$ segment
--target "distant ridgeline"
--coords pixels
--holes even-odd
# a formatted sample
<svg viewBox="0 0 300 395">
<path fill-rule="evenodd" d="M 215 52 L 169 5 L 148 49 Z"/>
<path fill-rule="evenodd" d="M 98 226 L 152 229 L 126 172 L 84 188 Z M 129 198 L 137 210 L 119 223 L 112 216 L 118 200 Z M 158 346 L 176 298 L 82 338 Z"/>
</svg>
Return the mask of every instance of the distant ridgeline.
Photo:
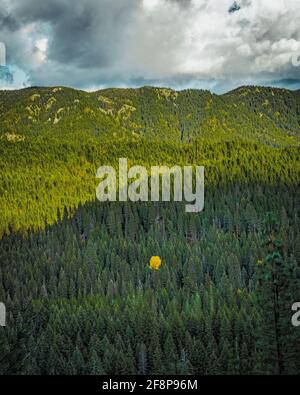
<svg viewBox="0 0 300 395">
<path fill-rule="evenodd" d="M 80 204 L 95 200 L 95 172 L 99 165 L 117 163 L 118 157 L 126 157 L 135 164 L 152 165 L 204 165 L 206 170 L 206 186 L 258 183 L 266 185 L 291 184 L 297 185 L 299 181 L 300 92 L 272 88 L 254 87 L 242 87 L 223 95 L 214 95 L 207 91 L 189 90 L 177 92 L 171 89 L 146 87 L 138 89 L 107 89 L 91 93 L 60 87 L 50 88 L 32 88 L 16 91 L 0 91 L 0 163 L 1 169 L 0 192 L 0 237 L 11 232 L 43 229 L 46 224 L 52 224 L 61 218 L 65 210 L 70 214 Z"/>
</svg>

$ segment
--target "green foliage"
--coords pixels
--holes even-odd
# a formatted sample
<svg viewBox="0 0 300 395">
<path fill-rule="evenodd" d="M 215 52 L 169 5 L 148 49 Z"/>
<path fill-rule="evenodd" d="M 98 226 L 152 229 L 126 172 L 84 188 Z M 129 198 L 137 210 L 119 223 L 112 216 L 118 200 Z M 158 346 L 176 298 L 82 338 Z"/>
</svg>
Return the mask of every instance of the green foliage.
<svg viewBox="0 0 300 395">
<path fill-rule="evenodd" d="M 273 320 L 267 320 L 267 331 L 262 331 L 262 317 L 270 317 L 271 292 L 270 279 L 263 283 L 256 283 L 257 260 L 264 255 L 265 221 L 258 221 L 271 208 L 278 218 L 278 234 L 284 243 L 284 259 L 295 264 L 293 240 L 299 237 L 299 210 L 296 188 L 284 186 L 271 187 L 258 185 L 221 188 L 208 188 L 204 212 L 197 215 L 186 214 L 183 204 L 149 203 L 91 203 L 79 208 L 72 218 L 64 219 L 56 226 L 47 226 L 44 231 L 30 233 L 27 238 L 13 234 L 3 237 L 0 247 L 0 299 L 6 303 L 9 314 L 8 327 L 1 333 L 7 354 L 0 366 L 2 371 L 68 374 L 121 373 L 152 373 L 247 374 L 255 372 L 270 372 L 270 365 L 266 360 L 267 350 L 275 348 Z M 160 255 L 164 262 L 159 272 L 148 271 L 149 258 L 154 254 Z M 284 373 L 294 372 L 298 355 L 292 354 L 288 357 L 290 362 Z M 286 305 L 285 315 L 287 328 L 290 324 L 290 306 Z M 126 225 L 130 220 L 135 224 L 128 239 Z M 297 342 L 291 336 L 284 339 L 291 349 Z M 156 219 L 162 217 L 164 232 L 159 231 L 161 225 Z M 281 219 L 280 214 L 284 206 L 287 215 Z M 194 238 L 190 237 L 191 222 L 195 233 Z M 256 301 L 259 294 L 266 304 Z M 276 358 L 271 365 L 276 370 Z M 19 362 L 15 367 L 15 354 Z"/>
<path fill-rule="evenodd" d="M 290 320 L 290 309 L 294 302 L 298 300 L 299 282 L 298 264 L 294 257 L 286 254 L 285 245 L 277 238 L 280 231 L 280 222 L 274 213 L 268 213 L 265 220 L 264 232 L 266 236 L 266 240 L 264 243 L 267 255 L 259 266 L 258 275 L 258 287 L 257 291 L 258 301 L 261 312 L 261 316 L 259 329 L 258 354 L 257 367 L 260 372 L 271 374 L 298 374 L 300 370 L 299 360 L 298 356 L 300 352 L 300 334 L 292 326 Z"/>
<path fill-rule="evenodd" d="M 299 220 L 299 127 L 300 115 L 299 92 L 256 87 L 244 87 L 221 96 L 195 90 L 179 91 L 146 87 L 135 90 L 111 89 L 90 93 L 64 88 L 31 88 L 20 91 L 0 92 L 0 239 L 0 300 L 5 303 L 8 311 L 7 326 L 0 334 L 0 373 L 45 374 L 208 374 L 299 373 L 299 353 L 295 345 L 300 343 L 289 317 L 291 302 L 296 300 L 299 280 L 300 235 Z M 198 214 L 186 214 L 182 203 L 95 203 L 96 169 L 102 164 L 117 165 L 119 157 L 128 157 L 129 164 L 156 165 L 204 165 L 206 181 L 205 210 Z M 155 255 L 162 257 L 163 264 L 158 272 L 148 270 L 149 258 Z"/>
</svg>

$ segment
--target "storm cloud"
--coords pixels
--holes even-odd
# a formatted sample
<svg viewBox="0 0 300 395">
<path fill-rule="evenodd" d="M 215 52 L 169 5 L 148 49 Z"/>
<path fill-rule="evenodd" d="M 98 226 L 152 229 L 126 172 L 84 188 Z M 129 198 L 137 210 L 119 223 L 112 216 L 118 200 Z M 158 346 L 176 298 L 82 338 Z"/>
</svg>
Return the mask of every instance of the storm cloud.
<svg viewBox="0 0 300 395">
<path fill-rule="evenodd" d="M 189 87 L 206 88 L 218 91 L 223 91 L 242 84 L 268 84 L 300 88 L 300 67 L 296 67 L 292 59 L 300 55 L 300 0 L 192 0 L 47 0 L 0 0 L 0 39 L 7 47 L 7 63 L 15 79 L 10 84 L 0 78 L 0 87 L 20 87 L 30 85 L 63 85 L 86 89 L 95 89 L 108 86 L 166 85 L 179 89 Z"/>
</svg>

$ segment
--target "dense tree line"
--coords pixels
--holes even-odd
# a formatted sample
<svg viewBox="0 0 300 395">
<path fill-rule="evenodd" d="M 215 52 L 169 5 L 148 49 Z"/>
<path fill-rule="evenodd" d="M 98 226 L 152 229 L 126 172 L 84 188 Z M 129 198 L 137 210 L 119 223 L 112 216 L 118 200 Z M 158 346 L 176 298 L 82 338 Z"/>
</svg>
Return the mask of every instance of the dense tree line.
<svg viewBox="0 0 300 395">
<path fill-rule="evenodd" d="M 268 187 L 258 185 L 236 186 L 222 190 L 212 188 L 207 191 L 205 212 L 196 215 L 185 213 L 183 204 L 111 204 L 92 203 L 79 209 L 71 219 L 66 217 L 58 224 L 24 238 L 14 234 L 3 238 L 0 251 L 0 298 L 6 302 L 8 311 L 8 327 L 0 333 L 4 352 L 0 365 L 3 372 L 62 374 L 143 373 L 172 373 L 229 374 L 278 373 L 278 357 L 274 350 L 277 344 L 273 335 L 276 330 L 281 330 L 284 369 L 279 373 L 299 373 L 299 331 L 291 326 L 291 305 L 298 297 L 300 245 L 298 189 L 284 186 Z M 283 281 L 285 268 L 294 268 L 286 275 L 295 288 L 283 288 L 278 312 L 281 322 L 279 329 L 274 325 L 270 281 L 266 274 L 273 272 L 272 263 L 266 241 L 274 232 L 266 226 L 267 211 L 271 209 L 277 221 L 276 236 L 282 245 L 280 256 L 281 263 L 274 273 Z M 162 257 L 162 265 L 159 271 L 149 270 L 149 259 L 153 254 Z"/>
<path fill-rule="evenodd" d="M 236 180 L 245 186 L 256 180 L 268 185 L 286 184 L 295 185 L 299 182 L 300 174 L 299 147 L 281 148 L 274 148 L 243 140 L 196 140 L 192 143 L 164 143 L 160 141 L 147 141 L 143 139 L 120 139 L 102 140 L 101 144 L 92 140 L 83 141 L 78 134 L 78 142 L 63 143 L 51 138 L 38 142 L 3 143 L 0 157 L 1 171 L 0 197 L 1 207 L 0 237 L 4 234 L 20 231 L 24 233 L 30 228 L 36 230 L 43 229 L 45 225 L 54 223 L 61 219 L 57 214 L 62 213 L 65 206 L 69 211 L 76 209 L 78 205 L 95 199 L 96 169 L 103 164 L 109 164 L 118 169 L 118 158 L 127 157 L 130 165 L 142 164 L 149 169 L 151 165 L 205 165 L 205 185 L 219 185 L 234 184 Z"/>
</svg>

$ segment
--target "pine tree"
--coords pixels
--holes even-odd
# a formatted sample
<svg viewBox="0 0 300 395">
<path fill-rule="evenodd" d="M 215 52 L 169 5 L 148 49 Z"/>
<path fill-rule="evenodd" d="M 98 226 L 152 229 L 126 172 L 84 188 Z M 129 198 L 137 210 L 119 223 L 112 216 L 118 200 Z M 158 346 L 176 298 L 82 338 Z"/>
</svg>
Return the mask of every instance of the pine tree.
<svg viewBox="0 0 300 395">
<path fill-rule="evenodd" d="M 278 221 L 271 212 L 267 217 L 265 222 L 266 238 L 265 245 L 267 254 L 262 262 L 259 262 L 258 271 L 258 287 L 257 294 L 261 312 L 260 335 L 257 346 L 258 350 L 258 370 L 270 374 L 284 374 L 295 371 L 293 366 L 298 365 L 298 359 L 294 332 L 291 325 L 290 312 L 292 304 L 297 298 L 298 281 L 296 277 L 296 268 L 291 260 L 285 257 L 281 241 L 276 238 L 276 234 L 278 230 Z"/>
</svg>

